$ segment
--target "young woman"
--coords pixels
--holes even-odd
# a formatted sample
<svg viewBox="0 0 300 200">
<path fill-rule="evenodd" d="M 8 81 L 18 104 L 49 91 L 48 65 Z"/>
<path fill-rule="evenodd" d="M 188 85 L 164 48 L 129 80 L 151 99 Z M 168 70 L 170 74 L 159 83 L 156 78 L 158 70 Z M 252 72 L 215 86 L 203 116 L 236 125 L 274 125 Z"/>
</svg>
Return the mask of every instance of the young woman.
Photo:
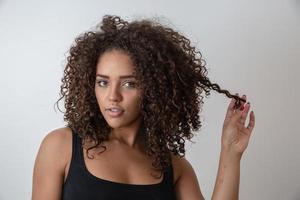
<svg viewBox="0 0 300 200">
<path fill-rule="evenodd" d="M 67 126 L 53 130 L 43 140 L 36 158 L 33 175 L 32 200 L 82 200 L 97 199 L 105 200 L 122 199 L 157 200 L 161 199 L 194 200 L 204 199 L 195 173 L 191 165 L 185 157 L 185 140 L 190 140 L 194 135 L 191 131 L 197 131 L 202 126 L 198 114 L 203 103 L 201 94 L 210 95 L 210 90 L 214 90 L 231 98 L 225 118 L 221 141 L 220 163 L 212 199 L 232 200 L 238 199 L 240 162 L 241 157 L 247 146 L 255 122 L 253 110 L 249 115 L 250 119 L 248 124 L 245 123 L 250 107 L 245 95 L 241 97 L 237 94 L 233 95 L 209 80 L 202 55 L 192 47 L 189 40 L 172 29 L 149 20 L 134 21 L 129 23 L 116 16 L 105 15 L 97 31 L 90 31 L 79 36 L 70 50 L 61 88 L 61 99 L 65 98 L 65 112 L 64 116 Z"/>
</svg>

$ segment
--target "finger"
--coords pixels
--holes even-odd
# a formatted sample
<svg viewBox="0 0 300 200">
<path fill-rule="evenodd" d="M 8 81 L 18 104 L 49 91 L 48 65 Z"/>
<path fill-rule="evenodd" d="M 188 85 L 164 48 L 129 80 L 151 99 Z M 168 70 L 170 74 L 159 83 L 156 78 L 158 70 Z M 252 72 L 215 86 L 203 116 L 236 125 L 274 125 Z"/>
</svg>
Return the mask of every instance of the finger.
<svg viewBox="0 0 300 200">
<path fill-rule="evenodd" d="M 239 97 L 245 101 L 239 100 L 239 105 L 238 106 L 236 105 L 234 107 L 234 113 L 240 110 L 240 109 L 243 110 L 244 106 L 243 105 L 245 104 L 246 100 L 247 100 L 246 95 L 241 96 L 243 97 Z M 236 102 L 237 105 L 238 102 Z M 235 93 L 237 94 L 239 93 Z M 237 96 L 239 95 L 235 95 Z"/>
<path fill-rule="evenodd" d="M 235 103 L 233 107 L 233 111 L 234 113 L 237 108 L 236 105 L 237 101 L 238 100 L 234 99 L 234 103 Z M 239 96 L 239 93 L 235 93 L 235 96 Z"/>
<path fill-rule="evenodd" d="M 229 105 L 227 109 L 226 116 L 227 119 L 230 119 L 232 116 L 234 111 L 234 107 L 236 100 L 233 98 L 232 98 Z"/>
<path fill-rule="evenodd" d="M 241 102 L 240 108 L 238 108 L 242 111 L 244 109 L 245 103 L 247 100 L 247 98 L 245 94 L 241 97 L 244 101 L 245 102 L 241 101 Z"/>
<path fill-rule="evenodd" d="M 232 98 L 227 110 L 226 116 L 224 122 L 225 120 L 225 123 L 229 122 L 230 119 L 235 115 L 236 111 L 236 106 L 237 100 L 234 98 Z M 235 96 L 239 96 L 239 93 L 235 93 Z"/>
<path fill-rule="evenodd" d="M 239 103 L 238 100 L 235 99 L 235 104 L 233 108 L 233 112 L 235 113 L 238 108 L 239 108 L 241 107 L 236 104 Z M 239 93 L 235 93 L 235 96 L 239 97 Z"/>
<path fill-rule="evenodd" d="M 246 104 L 247 100 L 247 96 L 245 95 L 244 96 L 243 94 L 242 99 L 246 100 L 242 103 Z"/>
<path fill-rule="evenodd" d="M 235 108 L 234 110 L 234 114 L 237 115 L 236 118 L 241 117 L 242 111 L 244 108 L 244 102 L 242 101 L 240 101 L 240 106 Z M 246 101 L 246 95 L 242 95 L 244 96 L 240 97 Z"/>
<path fill-rule="evenodd" d="M 251 111 L 250 114 L 250 118 L 247 128 L 250 132 L 252 131 L 255 125 L 255 116 L 253 111 Z"/>
<path fill-rule="evenodd" d="M 242 112 L 240 120 L 241 125 L 244 126 L 245 124 L 246 119 L 249 111 L 250 109 L 250 103 L 249 102 L 245 104 L 244 109 Z"/>
</svg>

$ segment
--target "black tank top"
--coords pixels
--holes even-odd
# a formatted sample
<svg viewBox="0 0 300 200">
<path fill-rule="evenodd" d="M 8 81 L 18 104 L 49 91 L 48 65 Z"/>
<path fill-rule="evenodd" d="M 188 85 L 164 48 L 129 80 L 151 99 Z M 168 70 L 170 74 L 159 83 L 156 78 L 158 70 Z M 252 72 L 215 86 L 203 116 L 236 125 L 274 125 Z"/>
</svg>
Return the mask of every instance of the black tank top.
<svg viewBox="0 0 300 200">
<path fill-rule="evenodd" d="M 65 183 L 63 184 L 62 195 L 62 200 L 131 200 L 176 200 L 175 196 L 173 184 L 173 170 L 171 164 L 167 171 L 163 175 L 163 179 L 160 183 L 147 185 L 140 185 L 120 183 L 102 179 L 95 176 L 90 173 L 87 169 L 84 161 L 82 145 L 81 144 L 81 139 L 76 132 L 72 131 L 72 156 L 69 171 Z"/>
</svg>

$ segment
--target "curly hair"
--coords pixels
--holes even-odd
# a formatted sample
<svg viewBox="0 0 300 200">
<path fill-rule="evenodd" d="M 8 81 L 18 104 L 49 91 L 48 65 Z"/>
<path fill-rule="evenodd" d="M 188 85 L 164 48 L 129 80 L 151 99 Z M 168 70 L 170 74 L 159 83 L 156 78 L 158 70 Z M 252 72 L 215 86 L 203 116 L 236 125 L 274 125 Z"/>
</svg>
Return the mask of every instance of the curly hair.
<svg viewBox="0 0 300 200">
<path fill-rule="evenodd" d="M 198 115 L 204 102 L 202 92 L 207 97 L 212 89 L 227 96 L 236 99 L 236 108 L 240 107 L 241 101 L 246 102 L 237 95 L 233 95 L 226 90 L 221 89 L 219 85 L 211 82 L 207 76 L 206 64 L 200 52 L 195 49 L 187 38 L 171 28 L 149 19 L 136 20 L 129 23 L 114 15 L 105 15 L 102 20 L 95 28 L 79 35 L 70 48 L 60 90 L 60 97 L 56 103 L 65 98 L 65 106 L 64 119 L 67 123 L 67 127 L 77 131 L 80 137 L 84 139 L 89 139 L 95 142 L 94 146 L 88 148 L 88 151 L 101 145 L 103 141 L 106 141 L 111 130 L 100 111 L 95 94 L 96 67 L 98 59 L 103 53 L 114 49 L 126 52 L 134 63 L 136 79 L 142 90 L 142 103 L 141 107 L 142 125 L 138 134 L 145 134 L 146 154 L 154 159 L 152 166 L 162 174 L 171 163 L 171 154 L 185 156 L 185 141 L 190 140 L 194 135 L 193 131 L 199 130 L 202 125 Z"/>
</svg>

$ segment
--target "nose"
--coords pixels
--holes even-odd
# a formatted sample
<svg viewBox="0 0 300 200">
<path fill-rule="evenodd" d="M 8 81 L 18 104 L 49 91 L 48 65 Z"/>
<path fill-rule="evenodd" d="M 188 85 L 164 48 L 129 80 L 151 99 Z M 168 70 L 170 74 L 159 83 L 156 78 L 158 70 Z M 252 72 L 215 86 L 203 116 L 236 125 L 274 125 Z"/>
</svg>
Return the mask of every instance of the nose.
<svg viewBox="0 0 300 200">
<path fill-rule="evenodd" d="M 116 85 L 115 87 L 111 87 L 109 91 L 109 95 L 108 98 L 109 96 L 109 101 L 121 101 L 121 97 L 122 98 L 118 88 Z"/>
</svg>

